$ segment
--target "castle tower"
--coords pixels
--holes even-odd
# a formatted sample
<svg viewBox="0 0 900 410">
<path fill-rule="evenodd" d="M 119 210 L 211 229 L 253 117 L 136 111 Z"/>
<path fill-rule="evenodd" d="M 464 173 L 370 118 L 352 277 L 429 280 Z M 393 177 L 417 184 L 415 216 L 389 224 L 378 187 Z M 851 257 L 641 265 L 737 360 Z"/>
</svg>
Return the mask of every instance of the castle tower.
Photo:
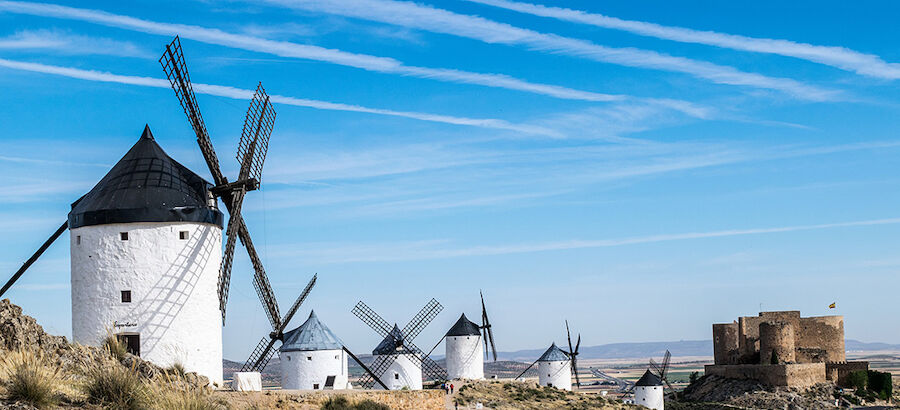
<svg viewBox="0 0 900 410">
<path fill-rule="evenodd" d="M 572 374 L 570 357 L 553 343 L 543 354 L 537 361 L 538 368 L 539 384 L 542 386 L 550 386 L 565 390 L 572 391 L 572 383 L 571 378 Z"/>
<path fill-rule="evenodd" d="M 659 377 L 647 370 L 641 378 L 635 383 L 634 392 L 634 404 L 657 410 L 664 410 L 664 397 L 663 384 Z"/>
<path fill-rule="evenodd" d="M 406 350 L 404 346 L 397 346 L 395 341 L 402 340 L 402 334 L 396 323 L 389 336 L 385 337 L 373 351 L 373 355 L 376 362 L 384 355 L 389 361 L 391 356 L 396 353 L 396 357 L 393 362 L 380 376 L 380 380 L 391 390 L 399 390 L 405 387 L 411 390 L 422 390 L 422 372 L 420 364 L 414 356 L 414 352 Z M 375 384 L 374 389 L 381 389 L 381 385 Z"/>
<path fill-rule="evenodd" d="M 217 292 L 223 217 L 209 191 L 210 185 L 199 176 L 169 157 L 155 141 L 148 126 L 141 138 L 93 189 L 74 204 L 68 218 L 70 232 L 72 320 L 74 342 L 97 346 L 109 335 L 114 335 L 126 344 L 128 350 L 162 367 L 180 363 L 187 371 L 196 372 L 221 385 L 223 377 L 222 354 L 222 325 Z"/>
<path fill-rule="evenodd" d="M 776 364 L 791 363 L 795 362 L 795 339 L 794 328 L 789 322 L 775 321 L 770 322 L 764 322 L 759 325 L 760 364 Z"/>
<path fill-rule="evenodd" d="M 446 360 L 446 367 L 449 379 L 484 379 L 484 352 L 480 327 L 466 318 L 465 314 L 462 314 L 458 321 L 452 326 L 445 336 Z"/>
<path fill-rule="evenodd" d="M 319 321 L 315 313 L 311 312 L 309 318 L 299 327 L 285 334 L 283 343 L 280 349 L 282 382 L 282 389 L 295 390 L 318 390 L 323 389 L 327 386 L 336 390 L 351 388 L 348 379 L 348 362 L 346 354 L 343 349 L 344 344 L 329 328 Z"/>
</svg>

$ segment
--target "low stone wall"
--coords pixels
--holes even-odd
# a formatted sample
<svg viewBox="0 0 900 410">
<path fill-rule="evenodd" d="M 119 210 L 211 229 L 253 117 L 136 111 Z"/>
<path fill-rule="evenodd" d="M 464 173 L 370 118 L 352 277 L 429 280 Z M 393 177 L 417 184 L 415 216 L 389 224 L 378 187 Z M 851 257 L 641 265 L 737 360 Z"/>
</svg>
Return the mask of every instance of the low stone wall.
<svg viewBox="0 0 900 410">
<path fill-rule="evenodd" d="M 804 364 L 756 365 L 751 364 L 737 365 L 705 365 L 705 374 L 735 379 L 753 380 L 768 386 L 781 386 L 804 387 L 826 382 L 826 370 L 825 363 L 810 363 Z"/>
<path fill-rule="evenodd" d="M 867 372 L 869 363 L 866 361 L 849 361 L 847 362 L 830 362 L 826 363 L 826 376 L 828 380 L 833 381 L 839 386 L 844 387 L 849 387 L 848 378 L 852 372 L 861 370 Z"/>
</svg>

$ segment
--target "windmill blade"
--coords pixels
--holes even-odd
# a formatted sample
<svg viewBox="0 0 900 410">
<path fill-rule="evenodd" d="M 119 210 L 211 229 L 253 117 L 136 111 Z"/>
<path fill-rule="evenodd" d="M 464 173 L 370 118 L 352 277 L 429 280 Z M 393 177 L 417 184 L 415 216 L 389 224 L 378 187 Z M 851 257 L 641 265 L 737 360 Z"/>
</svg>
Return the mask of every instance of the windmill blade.
<svg viewBox="0 0 900 410">
<path fill-rule="evenodd" d="M 289 323 L 292 318 L 309 294 L 314 286 L 317 280 L 317 274 L 314 274 L 313 278 L 310 280 L 304 289 L 281 321 L 281 327 L 277 329 L 277 333 L 279 334 L 283 333 L 284 329 Z"/>
<path fill-rule="evenodd" d="M 168 79 L 184 111 L 187 116 L 196 135 L 197 141 L 214 181 L 215 185 L 225 185 L 227 181 L 220 169 L 219 161 L 214 150 L 196 100 L 181 47 L 180 39 L 177 35 L 171 43 L 166 46 L 166 50 L 159 60 Z"/>
<path fill-rule="evenodd" d="M 0 290 L 0 296 L 2 296 L 25 272 L 49 247 L 53 243 L 54 243 L 68 227 L 68 221 L 66 221 L 46 240 L 30 258 L 26 260 L 24 264 L 20 267 L 4 285 Z"/>
<path fill-rule="evenodd" d="M 533 362 L 521 373 L 513 380 L 517 380 L 520 378 L 531 368 L 536 364 L 539 359 Z"/>
<path fill-rule="evenodd" d="M 281 328 L 281 318 L 278 304 L 262 263 L 254 246 L 242 217 L 238 214 L 236 215 L 239 225 L 238 235 L 248 253 L 249 257 L 254 268 L 254 287 L 266 314 L 271 324 L 273 329 Z M 229 202 L 225 202 L 227 207 Z"/>
<path fill-rule="evenodd" d="M 413 341 L 427 325 L 443 310 L 443 306 L 433 298 L 406 324 L 401 333 L 406 341 Z"/>
<path fill-rule="evenodd" d="M 493 357 L 493 359 L 496 363 L 497 359 L 497 353 L 496 349 L 493 335 L 492 330 L 491 328 L 488 328 L 487 331 L 490 342 L 491 350 Z"/>
<path fill-rule="evenodd" d="M 488 342 L 490 343 L 491 351 L 493 355 L 493 359 L 496 363 L 497 359 L 497 356 L 492 330 L 486 310 L 483 294 L 480 290 L 481 303 L 482 305 L 482 323 L 483 335 L 485 346 L 485 354 L 487 359 L 488 347 Z"/>
<path fill-rule="evenodd" d="M 660 378 L 662 378 L 662 369 L 661 367 L 654 359 L 650 358 L 649 363 L 650 367 L 655 371 Z"/>
<path fill-rule="evenodd" d="M 579 349 L 581 340 L 580 333 L 579 333 L 577 338 L 577 342 L 575 346 L 574 354 L 576 355 L 579 353 Z"/>
<path fill-rule="evenodd" d="M 227 238 L 225 252 L 220 267 L 218 282 L 218 294 L 223 323 L 224 324 L 226 316 L 226 308 L 230 285 L 233 257 L 236 244 L 238 225 L 238 218 L 244 194 L 244 189 L 240 188 L 232 197 L 232 206 L 229 208 L 230 214 L 228 225 L 226 231 Z"/>
<path fill-rule="evenodd" d="M 370 388 L 377 382 L 387 390 L 389 389 L 380 381 L 380 378 L 384 373 L 396 360 L 398 356 L 397 352 L 390 355 L 382 355 L 376 356 L 371 368 L 372 371 L 360 378 L 360 383 L 367 388 Z"/>
<path fill-rule="evenodd" d="M 573 355 L 571 359 L 572 365 L 572 371 L 575 377 L 576 381 L 576 386 L 580 387 L 580 377 L 578 372 L 577 363 L 576 357 Z"/>
<path fill-rule="evenodd" d="M 239 180 L 255 179 L 258 184 L 261 180 L 262 168 L 267 153 L 269 138 L 273 128 L 276 114 L 267 95 L 260 81 L 251 101 L 244 123 L 236 157 L 241 166 Z"/>
<path fill-rule="evenodd" d="M 366 375 L 378 383 L 384 390 L 388 390 L 387 386 L 377 377 L 375 375 L 360 359 L 345 346 L 342 346 L 342 349 L 362 367 L 366 371 Z"/>
<path fill-rule="evenodd" d="M 260 340 L 248 359 L 242 366 L 241 371 L 246 372 L 254 371 L 255 372 L 261 372 L 266 366 L 276 352 L 273 348 L 275 343 L 278 339 L 267 335 Z"/>
<path fill-rule="evenodd" d="M 482 327 L 481 331 L 483 344 L 484 344 L 484 358 L 486 361 L 489 357 L 488 333 L 486 332 L 488 332 L 487 328 Z"/>
<path fill-rule="evenodd" d="M 661 368 L 661 376 L 664 380 L 667 375 L 668 370 L 670 363 L 671 358 L 671 354 L 669 350 L 666 350 Z"/>
<path fill-rule="evenodd" d="M 355 315 L 374 330 L 382 337 L 387 337 L 391 332 L 392 328 L 388 322 L 382 318 L 362 301 L 359 301 L 351 311 Z"/>
<path fill-rule="evenodd" d="M 409 338 L 405 338 L 402 342 L 402 346 L 409 351 L 413 353 L 412 357 L 415 357 L 422 367 L 423 376 L 435 380 L 446 380 L 447 377 L 446 370 L 435 362 L 419 348 Z"/>
<path fill-rule="evenodd" d="M 565 321 L 567 333 L 567 338 L 569 349 L 570 356 L 573 352 L 574 352 L 572 344 L 571 339 L 568 322 L 567 323 L 567 320 Z"/>
</svg>

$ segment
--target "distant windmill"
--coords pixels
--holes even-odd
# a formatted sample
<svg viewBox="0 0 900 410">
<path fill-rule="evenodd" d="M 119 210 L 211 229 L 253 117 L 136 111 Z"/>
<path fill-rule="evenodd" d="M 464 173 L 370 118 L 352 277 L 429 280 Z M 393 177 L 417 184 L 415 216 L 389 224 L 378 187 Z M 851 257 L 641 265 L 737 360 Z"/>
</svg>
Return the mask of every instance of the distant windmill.
<svg viewBox="0 0 900 410">
<path fill-rule="evenodd" d="M 284 317 L 280 322 L 280 327 L 274 328 L 272 332 L 262 338 L 251 353 L 251 355 L 241 368 L 241 372 L 261 372 L 266 366 L 277 351 L 274 347 L 275 343 L 284 341 L 284 331 L 294 315 L 310 293 L 317 280 L 317 275 L 314 275 Z M 267 307 L 263 306 L 264 310 Z"/>
<path fill-rule="evenodd" d="M 538 365 L 538 372 L 539 384 L 543 386 L 551 386 L 566 390 L 571 390 L 573 385 L 571 379 L 574 374 L 576 381 L 575 385 L 580 387 L 580 380 L 577 370 L 577 357 L 580 344 L 580 333 L 578 336 L 576 344 L 574 348 L 572 347 L 571 336 L 569 330 L 568 322 L 566 320 L 567 337 L 569 348 L 568 352 L 561 349 L 554 343 L 536 360 L 514 379 L 519 379 L 530 369 L 536 364 Z"/>
<path fill-rule="evenodd" d="M 468 379 L 475 380 L 484 378 L 484 359 L 487 359 L 489 354 L 493 354 L 493 360 L 497 361 L 497 355 L 495 347 L 492 329 L 485 306 L 483 294 L 481 294 L 482 324 L 479 325 L 469 320 L 463 312 L 457 321 L 435 345 L 429 352 L 428 357 L 441 342 L 445 340 L 445 360 L 448 378 L 452 380 L 457 379 Z"/>
<path fill-rule="evenodd" d="M 406 387 L 412 390 L 421 389 L 423 376 L 430 380 L 446 380 L 447 376 L 446 371 L 431 359 L 412 342 L 436 316 L 444 307 L 433 298 L 409 322 L 401 331 L 397 324 L 391 325 L 363 302 L 359 301 L 351 312 L 358 317 L 384 339 L 373 351 L 375 359 L 368 373 L 360 379 L 360 384 L 370 389 L 376 381 L 384 388 L 393 390 Z"/>
</svg>

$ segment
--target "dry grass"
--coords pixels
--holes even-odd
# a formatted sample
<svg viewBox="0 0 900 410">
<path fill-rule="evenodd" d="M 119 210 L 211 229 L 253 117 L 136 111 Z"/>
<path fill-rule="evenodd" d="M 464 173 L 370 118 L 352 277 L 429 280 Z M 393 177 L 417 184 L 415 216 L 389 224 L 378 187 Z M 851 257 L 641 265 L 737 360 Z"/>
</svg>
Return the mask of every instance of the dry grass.
<svg viewBox="0 0 900 410">
<path fill-rule="evenodd" d="M 47 408 L 55 405 L 60 401 L 61 393 L 58 387 L 62 384 L 64 377 L 59 366 L 49 360 L 41 353 L 23 350 L 7 352 L 0 358 L 0 382 L 4 396 L 7 400 L 24 402 L 39 408 Z"/>
<path fill-rule="evenodd" d="M 481 381 L 468 383 L 460 389 L 455 399 L 460 406 L 470 406 L 474 407 L 476 403 L 481 403 L 486 407 L 494 409 L 546 409 L 550 408 L 559 409 L 629 409 L 638 407 L 629 405 L 594 394 L 586 394 L 565 391 L 550 387 L 542 387 L 530 382 L 519 382 Z"/>
<path fill-rule="evenodd" d="M 307 392 L 291 391 L 241 392 L 215 392 L 214 395 L 229 403 L 234 409 L 292 409 L 315 410 L 322 409 L 325 404 L 337 399 L 337 405 L 344 401 L 338 397 L 343 397 L 350 406 L 361 406 L 348 408 L 353 409 L 379 409 L 381 404 L 392 410 L 444 410 L 444 391 L 436 390 L 404 391 L 389 391 L 339 390 L 337 391 L 311 391 Z M 380 406 L 378 407 L 362 407 L 364 406 Z"/>
<path fill-rule="evenodd" d="M 110 332 L 109 331 L 107 337 L 103 341 L 102 346 L 111 356 L 117 360 L 121 361 L 127 354 L 127 348 L 123 342 L 115 335 Z"/>
<path fill-rule="evenodd" d="M 104 365 L 93 368 L 87 369 L 85 381 L 83 385 L 83 389 L 90 403 L 101 405 L 118 409 L 141 409 L 146 408 L 148 403 L 152 402 L 146 385 L 135 371 L 120 365 Z"/>
</svg>

